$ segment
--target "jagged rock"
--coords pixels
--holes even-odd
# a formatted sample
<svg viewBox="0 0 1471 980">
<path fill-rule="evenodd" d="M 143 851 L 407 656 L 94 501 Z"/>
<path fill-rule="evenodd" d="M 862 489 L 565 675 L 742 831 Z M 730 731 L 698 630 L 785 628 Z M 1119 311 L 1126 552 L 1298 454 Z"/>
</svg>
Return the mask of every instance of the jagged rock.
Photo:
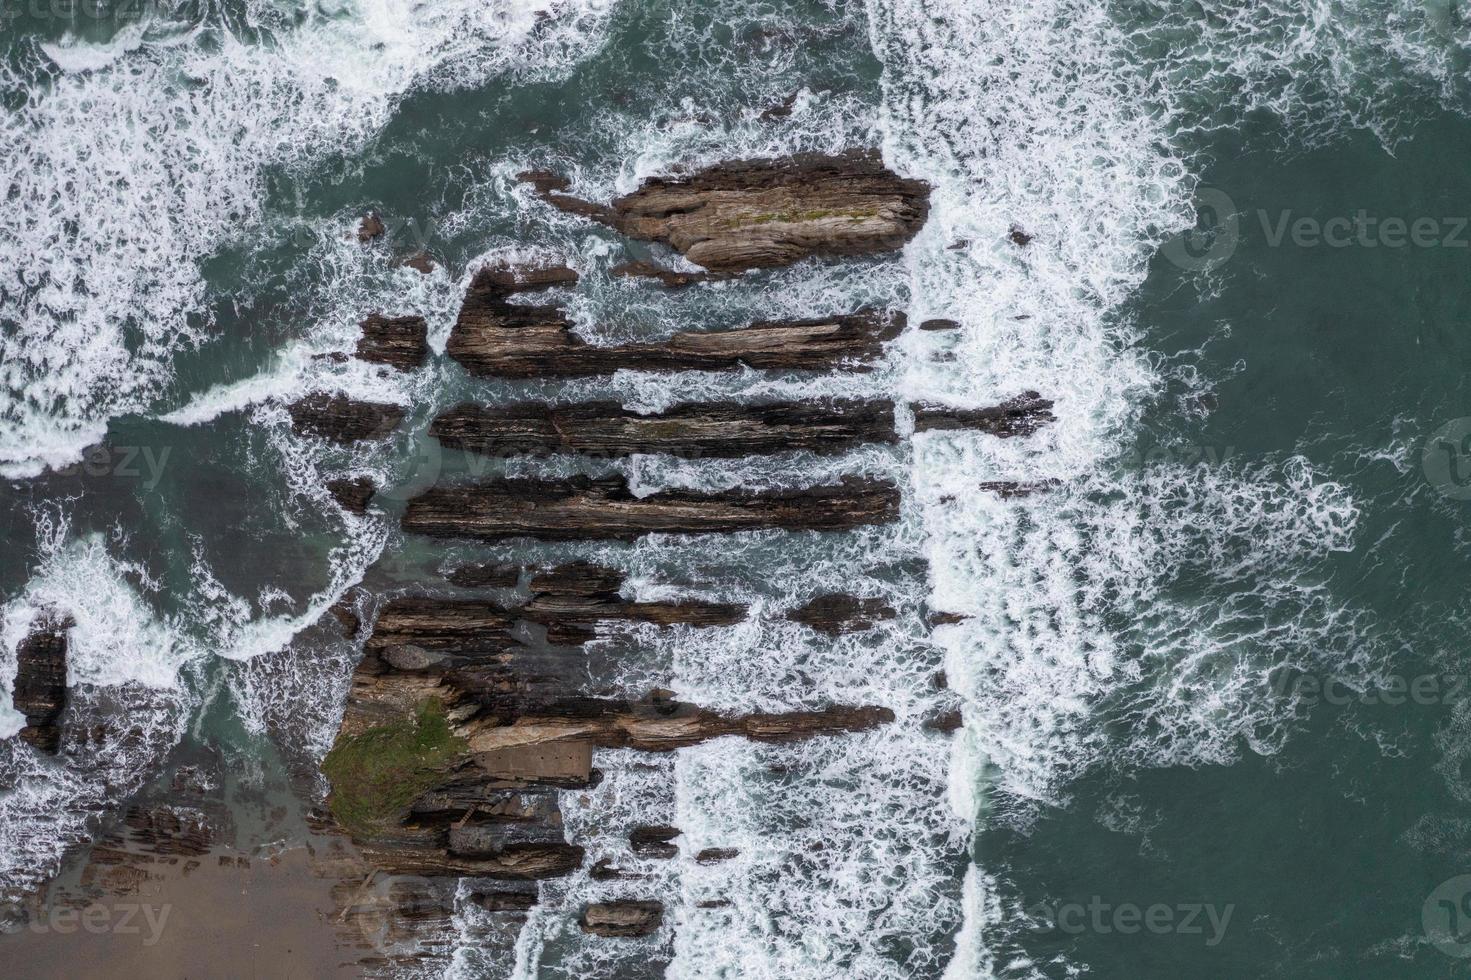
<svg viewBox="0 0 1471 980">
<path fill-rule="evenodd" d="M 680 288 L 714 279 L 709 272 L 684 272 L 667 269 L 647 261 L 639 260 L 620 264 L 610 269 L 610 275 L 617 277 L 646 278 L 656 279 L 667 288 Z"/>
<path fill-rule="evenodd" d="M 710 493 L 670 490 L 635 498 L 621 476 L 594 480 L 577 477 L 561 481 L 514 479 L 463 485 L 438 485 L 409 501 L 401 523 L 405 530 L 435 536 L 496 541 L 522 537 L 550 540 L 614 539 L 631 540 L 650 533 L 721 533 L 766 528 L 796 530 L 839 530 L 894 521 L 899 516 L 899 490 L 890 482 L 848 478 L 839 484 L 761 493 L 739 490 Z"/>
<path fill-rule="evenodd" d="M 468 290 L 445 351 L 473 375 L 512 378 L 580 377 L 611 374 L 620 369 L 653 371 L 754 369 L 867 371 L 883 354 L 883 344 L 897 336 L 905 323 L 902 314 L 880 311 L 789 321 L 764 321 L 731 330 L 680 332 L 663 341 L 605 346 L 587 343 L 573 332 L 571 321 L 560 306 L 510 303 L 514 293 L 576 282 L 572 270 L 494 266 L 480 269 Z"/>
<path fill-rule="evenodd" d="M 682 834 L 678 828 L 663 826 L 641 826 L 633 829 L 629 836 L 630 849 L 635 855 L 655 859 L 673 859 L 679 855 L 679 847 L 671 842 Z"/>
<path fill-rule="evenodd" d="M 41 619 L 17 647 L 17 670 L 13 687 L 12 701 L 14 708 L 25 716 L 26 724 L 19 735 L 43 752 L 55 754 L 59 747 L 61 734 L 60 719 L 67 701 L 67 633 L 75 623 L 69 618 L 57 618 L 48 616 Z"/>
<path fill-rule="evenodd" d="M 574 562 L 535 576 L 531 581 L 532 599 L 520 610 L 527 619 L 548 626 L 548 640 L 574 645 L 591 637 L 575 629 L 578 625 L 610 620 L 638 621 L 663 626 L 678 624 L 707 627 L 736 624 L 745 618 L 748 609 L 743 605 L 686 599 L 672 602 L 631 602 L 620 597 L 623 574 L 615 570 L 582 562 Z M 571 624 L 573 630 L 555 629 Z"/>
<path fill-rule="evenodd" d="M 367 243 L 383 236 L 386 232 L 386 226 L 377 212 L 369 212 L 361 220 L 357 230 L 357 237 L 360 243 Z"/>
<path fill-rule="evenodd" d="M 1026 497 L 1050 491 L 1058 486 L 1059 480 L 1043 480 L 1041 481 L 984 481 L 978 484 L 978 488 L 983 491 L 995 494 L 1003 499 L 1010 499 Z"/>
<path fill-rule="evenodd" d="M 395 405 L 355 401 L 344 396 L 316 393 L 290 405 L 287 409 L 293 421 L 293 427 L 298 433 L 327 439 L 344 445 L 366 439 L 384 438 L 398 425 L 405 415 L 404 409 Z"/>
<path fill-rule="evenodd" d="M 589 877 L 597 881 L 609 881 L 632 880 L 640 879 L 644 876 L 637 873 L 628 871 L 615 865 L 610 858 L 601 858 L 589 870 Z"/>
<path fill-rule="evenodd" d="M 468 565 L 457 567 L 449 573 L 448 578 L 451 583 L 462 588 L 486 589 L 493 588 L 513 588 L 519 584 L 521 572 L 518 566 L 503 564 L 491 564 L 487 565 Z"/>
<path fill-rule="evenodd" d="M 467 896 L 467 900 L 484 911 L 492 913 L 527 913 L 538 904 L 538 894 L 534 891 L 515 891 L 501 890 L 491 891 L 473 890 Z"/>
<path fill-rule="evenodd" d="M 355 355 L 360 360 L 389 365 L 401 370 L 411 370 L 422 366 L 428 358 L 427 322 L 423 317 L 415 316 L 386 317 L 373 312 L 360 323 L 362 334 L 357 345 Z"/>
<path fill-rule="evenodd" d="M 826 594 L 815 598 L 804 605 L 787 613 L 787 618 L 806 625 L 822 633 L 833 635 L 870 629 L 877 621 L 891 619 L 896 615 L 895 610 L 881 600 L 874 598 L 862 598 L 845 594 Z"/>
<path fill-rule="evenodd" d="M 865 442 L 894 443 L 897 439 L 891 401 L 839 402 L 830 405 L 784 402 L 762 405 L 726 403 L 684 403 L 657 414 L 643 415 L 628 411 L 615 402 L 595 402 L 556 407 L 532 402 L 494 408 L 464 403 L 436 417 L 429 430 L 446 447 L 501 457 L 528 454 L 563 452 L 617 457 L 638 453 L 662 453 L 693 458 L 712 457 L 728 458 L 795 450 L 824 454 L 841 452 Z"/>
<path fill-rule="evenodd" d="M 1002 438 L 1029 435 L 1042 426 L 1056 420 L 1051 411 L 1053 402 L 1040 396 L 1037 392 L 1029 391 L 997 406 L 981 409 L 954 409 L 938 406 L 914 405 L 915 432 L 969 429 L 982 431 Z"/>
<path fill-rule="evenodd" d="M 920 323 L 919 328 L 922 331 L 933 332 L 952 331 L 960 329 L 961 325 L 958 321 L 951 319 L 933 318 L 935 319 L 928 319 Z"/>
<path fill-rule="evenodd" d="M 688 176 L 647 179 L 639 189 L 605 207 L 581 201 L 564 193 L 566 184 L 542 173 L 525 175 L 548 202 L 565 211 L 605 223 L 631 238 L 666 243 L 694 262 L 712 271 L 737 273 L 752 269 L 787 265 L 811 257 L 855 256 L 898 250 L 916 234 L 928 216 L 930 186 L 921 181 L 900 178 L 885 168 L 874 152 L 850 152 L 835 157 L 810 154 L 771 160 L 734 161 L 718 164 Z"/>
<path fill-rule="evenodd" d="M 1026 246 L 1032 241 L 1034 236 L 1028 234 L 1019 227 L 1014 225 L 1010 230 L 1008 237 L 1015 244 L 1022 247 Z"/>
<path fill-rule="evenodd" d="M 586 907 L 579 921 L 579 925 L 584 932 L 610 938 L 635 938 L 649 935 L 658 930 L 663 920 L 663 904 L 657 901 L 624 900 L 591 904 Z"/>
<path fill-rule="evenodd" d="M 952 612 L 933 611 L 926 616 L 926 624 L 931 628 L 946 625 L 951 625 L 963 622 L 971 618 L 968 614 Z"/>
<path fill-rule="evenodd" d="M 350 512 L 360 514 L 366 513 L 368 504 L 376 490 L 374 483 L 367 476 L 348 479 L 333 479 L 326 483 L 327 490 L 341 507 Z"/>
<path fill-rule="evenodd" d="M 696 858 L 697 863 L 708 865 L 733 859 L 739 855 L 739 850 L 734 848 L 706 848 L 697 853 Z"/>
</svg>

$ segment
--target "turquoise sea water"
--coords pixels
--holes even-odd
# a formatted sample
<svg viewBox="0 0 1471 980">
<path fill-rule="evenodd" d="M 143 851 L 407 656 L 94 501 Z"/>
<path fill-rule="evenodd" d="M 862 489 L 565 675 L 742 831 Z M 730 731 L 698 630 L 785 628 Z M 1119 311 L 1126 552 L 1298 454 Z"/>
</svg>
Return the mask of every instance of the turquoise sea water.
<svg viewBox="0 0 1471 980">
<path fill-rule="evenodd" d="M 1466 600 L 1468 397 L 1461 338 L 1471 218 L 1471 32 L 1455 5 L 1403 2 L 1270 3 L 654 2 L 270 4 L 252 1 L 111 9 L 3 8 L 5 145 L 0 146 L 0 542 L 6 658 L 37 609 L 72 614 L 72 711 L 128 736 L 68 743 L 58 762 L 0 742 L 0 883 L 13 895 L 43 879 L 186 739 L 223 743 L 239 762 L 280 756 L 311 799 L 314 764 L 332 740 L 356 650 L 316 620 L 345 592 L 437 588 L 454 561 L 592 558 L 626 568 L 634 585 L 754 603 L 754 622 L 724 631 L 620 634 L 593 652 L 593 678 L 609 692 L 664 687 L 721 710 L 885 703 L 900 717 L 890 731 L 785 749 L 723 741 L 662 760 L 605 752 L 598 792 L 564 801 L 569 835 L 597 855 L 626 860 L 627 826 L 674 821 L 697 847 L 740 845 L 746 858 L 715 870 L 678 862 L 647 869 L 675 911 L 651 941 L 599 946 L 570 925 L 582 903 L 612 893 L 584 874 L 550 886 L 514 949 L 484 947 L 466 909 L 453 976 L 748 976 L 1451 977 L 1465 972 L 1471 837 Z M 692 463 L 643 457 L 613 466 L 642 488 L 796 485 L 855 471 L 895 478 L 905 490 L 905 520 L 884 532 L 796 539 L 775 535 L 602 546 L 447 548 L 396 531 L 402 499 L 472 465 L 423 434 L 435 411 L 464 399 L 613 397 L 641 409 L 693 398 L 880 396 L 982 407 L 1031 388 L 1057 400 L 1058 424 L 1026 441 L 934 433 L 844 458 Z M 963 323 L 957 335 L 906 333 L 882 372 L 839 379 L 622 375 L 595 382 L 476 383 L 438 352 L 423 372 L 401 376 L 319 356 L 350 349 L 366 312 L 424 314 L 440 352 L 472 270 L 499 258 L 569 261 L 583 279 L 564 299 L 590 338 L 605 341 L 880 304 Z M 891 167 L 935 186 L 930 224 L 902 255 L 844 264 L 814 263 L 675 293 L 608 275 L 619 261 L 668 254 L 549 210 L 513 179 L 528 167 L 568 172 L 582 195 L 601 200 L 679 165 L 876 145 Z M 332 451 L 291 434 L 282 405 L 315 390 L 404 403 L 410 418 L 386 447 Z M 820 591 L 856 587 L 901 610 L 875 635 L 828 642 L 786 628 L 779 613 Z M 390 489 L 368 518 L 343 515 L 319 488 L 326 478 L 364 473 Z M 1059 480 L 1055 493 L 1002 502 L 973 490 L 991 479 Z M 388 240 L 364 249 L 351 233 L 369 208 L 388 221 Z M 920 723 L 956 705 L 966 726 L 950 741 Z M 579 463 L 496 462 L 493 473 L 571 472 Z M 440 265 L 427 277 L 394 262 L 423 249 Z M 928 608 L 970 617 L 930 631 Z M 715 894 L 735 901 L 728 915 L 698 908 Z"/>
</svg>

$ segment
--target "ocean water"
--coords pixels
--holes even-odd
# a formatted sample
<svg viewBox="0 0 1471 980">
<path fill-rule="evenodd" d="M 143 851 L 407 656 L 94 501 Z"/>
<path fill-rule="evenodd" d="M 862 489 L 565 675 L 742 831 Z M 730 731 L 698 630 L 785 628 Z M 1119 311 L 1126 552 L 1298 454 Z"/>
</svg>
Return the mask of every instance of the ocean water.
<svg viewBox="0 0 1471 980">
<path fill-rule="evenodd" d="M 577 874 L 552 883 L 514 944 L 489 943 L 468 900 L 445 976 L 478 977 L 1452 977 L 1464 973 L 1471 878 L 1471 610 L 1463 597 L 1471 424 L 1461 324 L 1471 291 L 1471 22 L 1442 0 L 1126 2 L 943 0 L 660 2 L 649 0 L 38 3 L 0 6 L 0 676 L 8 696 L 17 644 L 43 610 L 70 614 L 73 726 L 56 761 L 0 739 L 0 893 L 10 900 L 45 881 L 187 740 L 231 742 L 234 759 L 285 759 L 309 797 L 325 788 L 310 775 L 334 736 L 357 650 L 319 619 L 355 585 L 376 596 L 435 582 L 456 561 L 592 559 L 626 570 L 632 596 L 692 595 L 751 604 L 749 622 L 715 630 L 624 628 L 589 651 L 607 691 L 671 690 L 730 712 L 882 703 L 897 721 L 875 732 L 784 747 L 726 739 L 667 756 L 600 752 L 601 785 L 563 798 L 569 840 L 649 876 L 635 885 Z M 835 458 L 688 461 L 642 456 L 591 470 L 622 472 L 636 489 L 801 486 L 855 473 L 889 477 L 904 489 L 902 520 L 883 529 L 828 536 L 767 534 L 557 546 L 428 544 L 397 531 L 401 500 L 472 465 L 425 434 L 434 412 L 460 400 L 613 398 L 643 410 L 692 399 L 861 396 L 984 407 L 1030 388 L 1056 400 L 1057 423 L 1026 440 L 934 432 Z M 868 146 L 934 188 L 929 223 L 901 253 L 868 261 L 805 264 L 672 292 L 608 272 L 653 250 L 548 208 L 514 178 L 528 167 L 566 172 L 580 195 L 601 200 L 679 165 Z M 582 281 L 561 294 L 587 339 L 609 342 L 776 316 L 812 316 L 878 304 L 961 323 L 954 333 L 906 332 L 876 373 L 815 379 L 748 372 L 490 384 L 469 379 L 442 350 L 476 266 L 497 259 L 566 261 Z M 409 421 L 383 446 L 328 448 L 292 434 L 284 404 L 319 390 L 405 405 Z M 424 315 L 436 357 L 404 375 L 340 358 L 367 312 Z M 828 641 L 783 620 L 785 610 L 836 588 L 883 598 L 899 615 L 872 631 Z M 667 925 L 647 941 L 589 940 L 574 924 L 583 903 L 656 889 Z M 628 854 L 627 829 L 652 822 L 683 829 L 686 857 L 652 862 Z M 388 487 L 384 511 L 343 514 L 321 484 L 357 474 Z M 1052 492 L 1010 501 L 974 491 L 983 480 L 1057 481 Z M 352 233 L 369 208 L 389 223 L 387 240 L 364 248 Z M 507 462 L 514 475 L 575 471 L 577 462 Z M 946 738 L 922 722 L 956 707 L 965 725 Z M 738 859 L 703 867 L 686 855 L 733 845 Z M 395 261 L 423 249 L 439 262 L 426 276 Z M 931 630 L 932 609 L 968 617 Z M 19 727 L 0 696 L 0 734 Z"/>
</svg>

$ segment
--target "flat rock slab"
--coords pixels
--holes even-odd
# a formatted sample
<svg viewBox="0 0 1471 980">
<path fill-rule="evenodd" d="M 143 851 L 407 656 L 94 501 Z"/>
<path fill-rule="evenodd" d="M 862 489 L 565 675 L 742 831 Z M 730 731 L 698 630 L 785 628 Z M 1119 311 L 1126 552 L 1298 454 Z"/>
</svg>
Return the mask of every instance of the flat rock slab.
<svg viewBox="0 0 1471 980">
<path fill-rule="evenodd" d="M 605 223 L 631 238 L 665 243 L 711 272 L 738 273 L 751 269 L 784 266 L 811 257 L 853 257 L 897 250 L 914 237 L 928 216 L 930 188 L 925 182 L 902 178 L 887 169 L 873 151 L 856 151 L 834 156 L 805 154 L 782 158 L 724 162 L 686 176 L 650 178 L 636 191 L 603 207 L 563 194 L 566 184 L 547 174 L 535 173 L 522 176 L 536 185 L 545 200 L 562 210 Z"/>
<path fill-rule="evenodd" d="M 524 537 L 546 540 L 632 540 L 649 533 L 723 533 L 755 529 L 840 530 L 895 521 L 899 515 L 900 492 L 888 481 L 849 478 L 838 484 L 774 492 L 729 491 L 716 493 L 670 490 L 635 498 L 621 476 L 595 480 L 579 477 L 566 480 L 496 480 L 475 484 L 437 486 L 410 500 L 401 522 L 404 530 L 439 537 L 496 541 Z"/>
<path fill-rule="evenodd" d="M 615 402 L 595 402 L 557 407 L 532 402 L 496 408 L 464 403 L 436 417 L 429 430 L 446 447 L 500 457 L 556 453 L 577 453 L 616 458 L 637 453 L 661 453 L 689 458 L 730 458 L 796 450 L 825 454 L 842 452 L 864 443 L 896 443 L 893 403 L 885 401 L 820 404 L 789 402 L 760 405 L 724 403 L 684 403 L 660 413 L 643 415 L 628 411 Z"/>
<path fill-rule="evenodd" d="M 913 406 L 915 432 L 970 430 L 985 432 L 1003 438 L 1030 435 L 1043 426 L 1056 420 L 1052 412 L 1053 402 L 1034 391 L 1028 391 L 997 406 L 978 409 L 960 409 L 920 404 Z"/>
</svg>

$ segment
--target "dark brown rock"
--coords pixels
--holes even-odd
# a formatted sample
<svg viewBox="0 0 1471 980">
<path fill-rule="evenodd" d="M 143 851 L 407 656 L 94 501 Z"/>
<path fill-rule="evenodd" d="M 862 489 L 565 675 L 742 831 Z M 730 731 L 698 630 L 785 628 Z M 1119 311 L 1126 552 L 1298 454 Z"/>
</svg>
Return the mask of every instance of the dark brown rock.
<svg viewBox="0 0 1471 980">
<path fill-rule="evenodd" d="M 1002 438 L 1030 435 L 1042 426 L 1056 420 L 1051 411 L 1054 402 L 1030 391 L 997 406 L 980 409 L 953 409 L 939 406 L 917 405 L 913 406 L 916 432 L 961 430 L 966 429 L 982 431 Z"/>
<path fill-rule="evenodd" d="M 739 855 L 739 850 L 734 848 L 706 848 L 697 853 L 696 858 L 697 863 L 708 865 L 733 859 Z"/>
<path fill-rule="evenodd" d="M 728 458 L 795 450 L 824 454 L 841 452 L 863 443 L 894 443 L 897 439 L 891 402 L 839 402 L 827 405 L 788 402 L 760 405 L 725 403 L 685 403 L 656 414 L 642 415 L 623 409 L 617 402 L 595 402 L 556 407 L 535 403 L 490 407 L 464 403 L 436 417 L 429 430 L 444 446 L 498 457 L 561 452 L 617 457 L 638 453 L 661 453 L 692 458 L 713 457 Z"/>
<path fill-rule="evenodd" d="M 954 709 L 943 713 L 925 721 L 922 726 L 927 729 L 937 731 L 948 735 L 961 728 L 963 724 L 963 717 L 960 710 Z"/>
<path fill-rule="evenodd" d="M 532 598 L 520 611 L 527 619 L 548 626 L 548 641 L 575 646 L 593 637 L 591 631 L 577 627 L 601 621 L 614 620 L 644 622 L 662 626 L 681 624 L 706 627 L 736 624 L 745 618 L 748 609 L 742 605 L 688 599 L 669 602 L 634 602 L 623 599 L 619 593 L 623 580 L 622 574 L 615 570 L 583 562 L 574 562 L 535 576 L 531 581 Z"/>
<path fill-rule="evenodd" d="M 344 396 L 319 393 L 307 397 L 286 407 L 293 421 L 293 428 L 300 434 L 324 438 L 340 444 L 348 444 L 366 439 L 379 439 L 389 435 L 404 417 L 404 409 L 395 405 L 354 401 Z"/>
<path fill-rule="evenodd" d="M 364 361 L 386 364 L 402 370 L 411 370 L 422 366 L 428 358 L 427 323 L 421 316 L 386 317 L 373 312 L 360 323 L 362 334 L 357 345 L 355 356 Z"/>
<path fill-rule="evenodd" d="M 361 220 L 357 230 L 357 237 L 360 243 L 367 243 L 382 237 L 386 232 L 386 226 L 377 212 L 369 212 Z"/>
<path fill-rule="evenodd" d="M 629 836 L 630 849 L 635 854 L 642 857 L 656 859 L 673 859 L 679 855 L 679 847 L 672 842 L 681 835 L 681 831 L 674 827 L 662 826 L 641 826 L 633 829 Z"/>
<path fill-rule="evenodd" d="M 846 257 L 898 250 L 915 235 L 928 216 L 929 186 L 922 181 L 902 179 L 884 167 L 875 152 L 852 152 L 836 156 L 806 155 L 770 160 L 724 162 L 687 176 L 650 178 L 636 191 L 605 207 L 574 199 L 543 174 L 533 178 L 544 199 L 563 210 L 608 224 L 629 237 L 668 244 L 692 261 L 712 271 L 737 273 L 752 269 L 787 265 L 811 257 Z"/>
<path fill-rule="evenodd" d="M 580 477 L 563 481 L 497 480 L 465 485 L 438 485 L 409 501 L 401 525 L 408 531 L 440 537 L 497 541 L 521 537 L 549 540 L 617 539 L 632 540 L 649 533 L 721 533 L 755 529 L 840 530 L 895 521 L 898 517 L 900 494 L 891 482 L 848 478 L 836 485 L 760 493 L 741 490 L 707 493 L 671 489 L 636 499 L 621 476 L 594 480 Z"/>
<path fill-rule="evenodd" d="M 366 649 L 377 650 L 406 646 L 434 650 L 452 648 L 457 651 L 474 650 L 499 650 L 509 648 L 514 642 L 510 634 L 516 620 L 513 613 L 496 604 L 474 600 L 459 600 L 428 597 L 401 597 L 386 603 L 381 610 Z"/>
<path fill-rule="evenodd" d="M 26 724 L 18 734 L 40 750 L 52 754 L 58 751 L 61 735 L 60 720 L 67 701 L 67 632 L 74 625 L 71 619 L 46 616 L 36 623 L 17 647 L 17 667 L 12 696 L 14 708 L 25 716 Z"/>
<path fill-rule="evenodd" d="M 621 369 L 655 371 L 698 370 L 731 370 L 743 366 L 773 370 L 868 370 L 883 354 L 883 344 L 897 336 L 904 322 L 901 314 L 870 311 L 849 315 L 788 321 L 762 321 L 737 330 L 681 332 L 663 341 L 605 346 L 587 343 L 573 332 L 572 323 L 560 306 L 511 303 L 513 293 L 575 282 L 575 273 L 564 269 L 520 269 L 497 266 L 480 270 L 468 291 L 445 351 L 473 375 L 512 378 L 580 377 L 610 374 Z"/>
<path fill-rule="evenodd" d="M 359 477 L 348 479 L 334 479 L 327 482 L 325 486 L 334 499 L 343 509 L 356 514 L 366 514 L 368 504 L 376 490 L 372 480 L 366 477 Z"/>
<path fill-rule="evenodd" d="M 946 319 L 937 318 L 933 319 L 928 319 L 919 324 L 919 329 L 923 331 L 931 332 L 952 331 L 960 329 L 961 325 L 958 321 L 951 319 Z"/>
<path fill-rule="evenodd" d="M 586 933 L 613 938 L 635 938 L 649 935 L 658 930 L 663 920 L 663 905 L 656 901 L 624 900 L 591 904 L 586 907 L 579 921 L 580 928 Z"/>
<path fill-rule="evenodd" d="M 1025 247 L 1032 241 L 1034 236 L 1026 233 L 1020 228 L 1016 226 L 1012 226 L 1008 236 L 1011 241 L 1018 246 Z"/>
<path fill-rule="evenodd" d="M 432 273 L 437 266 L 437 263 L 431 254 L 425 251 L 421 251 L 399 259 L 394 263 L 398 266 L 412 269 L 425 275 Z"/>
<path fill-rule="evenodd" d="M 681 288 L 694 284 L 704 282 L 712 278 L 710 272 L 684 272 L 667 269 L 647 261 L 639 260 L 620 264 L 610 269 L 610 274 L 615 277 L 648 278 L 656 279 L 667 288 Z"/>
<path fill-rule="evenodd" d="M 874 598 L 862 598 L 845 594 L 827 594 L 816 597 L 804 605 L 787 613 L 787 618 L 829 635 L 836 635 L 870 629 L 877 621 L 891 619 L 895 616 L 895 610 L 881 600 Z"/>
</svg>

